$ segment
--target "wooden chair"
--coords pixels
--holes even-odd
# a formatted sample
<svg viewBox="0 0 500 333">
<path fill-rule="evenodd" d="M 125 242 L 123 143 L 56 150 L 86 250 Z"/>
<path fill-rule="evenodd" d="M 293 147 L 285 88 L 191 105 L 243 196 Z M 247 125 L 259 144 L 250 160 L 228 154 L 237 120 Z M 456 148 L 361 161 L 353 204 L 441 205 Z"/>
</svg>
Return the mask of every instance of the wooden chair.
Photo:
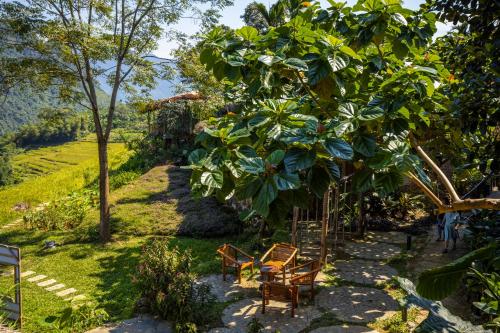
<svg viewBox="0 0 500 333">
<path fill-rule="evenodd" d="M 291 317 L 293 318 L 295 315 L 295 310 L 298 306 L 299 298 L 298 291 L 298 287 L 294 285 L 286 285 L 281 283 L 275 282 L 264 282 L 262 286 L 262 312 L 264 315 L 266 305 L 268 305 L 270 300 L 280 301 L 287 302 L 291 302 Z"/>
<path fill-rule="evenodd" d="M 259 263 L 260 267 L 265 266 L 273 266 L 277 267 L 282 271 L 283 279 L 283 285 L 286 280 L 286 268 L 291 265 L 294 267 L 297 253 L 297 248 L 289 244 L 283 243 L 276 243 L 262 256 Z"/>
<path fill-rule="evenodd" d="M 310 299 L 314 301 L 314 283 L 316 278 L 318 274 L 321 270 L 321 262 L 317 260 L 313 260 L 304 264 L 290 268 L 291 277 L 290 280 L 290 284 L 298 287 L 301 286 L 309 286 L 310 288 L 309 293 L 310 291 Z"/>
<path fill-rule="evenodd" d="M 238 279 L 238 283 L 242 284 L 241 283 L 241 273 L 244 268 L 250 267 L 252 274 L 254 269 L 254 257 L 249 255 L 240 249 L 230 244 L 225 244 L 216 250 L 221 255 L 222 261 L 222 268 L 223 280 L 226 281 L 226 270 L 228 267 L 235 268 Z"/>
</svg>

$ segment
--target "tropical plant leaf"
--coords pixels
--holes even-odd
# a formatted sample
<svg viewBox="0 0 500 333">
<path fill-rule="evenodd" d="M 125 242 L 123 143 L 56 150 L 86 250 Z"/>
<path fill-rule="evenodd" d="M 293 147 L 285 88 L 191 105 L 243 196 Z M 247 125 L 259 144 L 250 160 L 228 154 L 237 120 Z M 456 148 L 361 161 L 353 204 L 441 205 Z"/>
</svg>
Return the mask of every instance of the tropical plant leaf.
<svg viewBox="0 0 500 333">
<path fill-rule="evenodd" d="M 351 147 L 348 143 L 341 139 L 335 138 L 330 139 L 326 139 L 323 144 L 324 147 L 327 151 L 332 157 L 339 158 L 343 160 L 351 160 L 353 156 L 353 151 Z"/>
<path fill-rule="evenodd" d="M 212 172 L 206 171 L 208 172 L 203 172 L 200 179 L 202 184 L 209 187 L 210 188 L 222 188 L 223 182 L 223 176 L 222 172 L 218 171 L 210 171 Z"/>
<path fill-rule="evenodd" d="M 283 64 L 290 68 L 292 68 L 301 71 L 308 71 L 308 66 L 306 62 L 300 59 L 296 58 L 289 58 L 284 61 L 283 60 Z"/>
<path fill-rule="evenodd" d="M 364 135 L 359 135 L 354 138 L 353 142 L 353 146 L 354 150 L 363 155 L 369 157 L 373 156 L 375 154 L 376 144 L 375 140 L 373 137 Z"/>
<path fill-rule="evenodd" d="M 298 174 L 294 173 L 290 174 L 282 172 L 277 174 L 276 173 L 273 177 L 273 178 L 276 183 L 277 188 L 281 191 L 297 189 L 300 188 L 301 184 Z"/>
<path fill-rule="evenodd" d="M 446 265 L 428 270 L 421 273 L 418 279 L 417 288 L 417 292 L 422 296 L 434 300 L 439 300 L 444 298 L 451 294 L 459 285 L 464 275 L 471 265 L 476 260 L 486 260 L 492 258 L 495 254 L 496 246 L 495 242 L 473 251 Z"/>
<path fill-rule="evenodd" d="M 257 157 L 249 157 L 251 158 L 247 158 L 239 159 L 237 162 L 241 169 L 248 173 L 257 175 L 263 172 L 264 172 L 265 168 L 264 162 L 261 158 Z"/>
<path fill-rule="evenodd" d="M 283 159 L 285 155 L 285 151 L 279 149 L 274 151 L 266 158 L 266 160 L 267 162 L 273 165 L 278 165 Z"/>
<path fill-rule="evenodd" d="M 301 170 L 306 169 L 314 165 L 316 156 L 315 152 L 310 150 L 306 150 L 294 148 L 287 152 L 284 159 L 285 167 L 288 173 L 292 173 Z"/>
<path fill-rule="evenodd" d="M 265 180 L 263 184 L 258 193 L 252 200 L 252 206 L 254 210 L 264 217 L 267 217 L 269 213 L 269 206 L 276 198 L 278 194 L 278 191 L 273 181 Z"/>
</svg>

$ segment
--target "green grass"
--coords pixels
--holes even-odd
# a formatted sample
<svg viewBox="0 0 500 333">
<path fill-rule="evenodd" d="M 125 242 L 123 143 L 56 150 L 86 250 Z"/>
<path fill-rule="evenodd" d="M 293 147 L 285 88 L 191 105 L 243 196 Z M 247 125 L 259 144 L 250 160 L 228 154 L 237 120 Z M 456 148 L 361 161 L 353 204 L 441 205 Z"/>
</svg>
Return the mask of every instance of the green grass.
<svg viewBox="0 0 500 333">
<path fill-rule="evenodd" d="M 216 254 L 216 247 L 225 242 L 230 242 L 248 250 L 251 242 L 242 237 L 234 237 L 203 239 L 173 236 L 173 231 L 190 215 L 190 210 L 179 210 L 179 199 L 168 196 L 170 184 L 179 181 L 178 174 L 169 172 L 164 165 L 153 169 L 131 183 L 111 193 L 112 213 L 113 242 L 103 245 L 98 242 L 98 214 L 97 210 L 90 213 L 82 225 L 77 229 L 69 231 L 30 231 L 19 228 L 0 234 L 0 242 L 21 246 L 23 259 L 23 271 L 30 270 L 46 275 L 96 300 L 111 316 L 112 321 L 122 320 L 133 316 L 134 306 L 140 295 L 140 291 L 133 282 L 133 277 L 140 259 L 141 247 L 151 237 L 162 237 L 169 241 L 172 246 L 177 246 L 182 250 L 191 249 L 193 258 L 193 271 L 201 275 L 220 272 L 220 260 Z M 64 309 L 69 303 L 33 283 L 23 282 L 24 323 L 22 332 L 53 332 L 44 321 Z M 60 246 L 50 250 L 43 250 L 43 243 L 48 240 L 55 240 Z M 4 282 L 9 278 L 1 277 L 0 282 L 0 292 L 9 286 Z"/>
<path fill-rule="evenodd" d="M 38 204 L 59 198 L 71 192 L 82 188 L 94 180 L 98 174 L 98 165 L 97 146 L 96 142 L 79 141 L 65 144 L 60 146 L 48 147 L 30 151 L 17 155 L 14 159 L 14 164 L 17 171 L 26 173 L 25 180 L 21 183 L 6 187 L 0 188 L 0 226 L 8 223 L 22 216 L 23 212 L 17 212 L 12 209 L 17 203 L 24 203 L 33 208 Z M 131 153 L 125 147 L 123 143 L 111 143 L 108 148 L 110 169 L 115 169 L 127 161 Z M 37 177 L 33 171 L 35 166 L 40 172 Z"/>
</svg>

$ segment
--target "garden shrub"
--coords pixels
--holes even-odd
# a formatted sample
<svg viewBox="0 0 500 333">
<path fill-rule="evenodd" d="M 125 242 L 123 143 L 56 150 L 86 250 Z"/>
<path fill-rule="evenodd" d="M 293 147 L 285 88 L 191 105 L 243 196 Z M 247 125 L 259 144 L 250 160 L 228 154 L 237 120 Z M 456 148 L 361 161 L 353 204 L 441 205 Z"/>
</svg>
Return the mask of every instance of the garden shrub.
<svg viewBox="0 0 500 333">
<path fill-rule="evenodd" d="M 190 250 L 181 252 L 177 247 L 170 248 L 167 241 L 160 239 L 154 239 L 146 244 L 143 249 L 142 259 L 139 265 L 136 281 L 143 293 L 144 300 L 152 313 L 175 323 L 177 332 L 195 332 L 197 326 L 204 325 L 216 319 L 215 298 L 210 292 L 209 285 L 195 283 L 195 276 L 191 271 L 192 259 Z"/>
<path fill-rule="evenodd" d="M 52 230 L 62 230 L 73 229 L 82 223 L 89 209 L 97 203 L 97 194 L 93 191 L 86 191 L 82 193 L 71 193 L 68 197 L 50 202 L 46 206 L 34 211 L 29 212 L 23 216 L 24 223 L 27 229 Z"/>
<path fill-rule="evenodd" d="M 58 316 L 52 317 L 48 321 L 51 326 L 59 332 L 72 332 L 70 333 L 84 332 L 92 328 L 100 326 L 109 319 L 109 314 L 103 309 L 98 307 L 97 302 L 86 298 L 86 297 L 82 295 L 72 298 L 71 305 L 60 312 Z"/>
</svg>

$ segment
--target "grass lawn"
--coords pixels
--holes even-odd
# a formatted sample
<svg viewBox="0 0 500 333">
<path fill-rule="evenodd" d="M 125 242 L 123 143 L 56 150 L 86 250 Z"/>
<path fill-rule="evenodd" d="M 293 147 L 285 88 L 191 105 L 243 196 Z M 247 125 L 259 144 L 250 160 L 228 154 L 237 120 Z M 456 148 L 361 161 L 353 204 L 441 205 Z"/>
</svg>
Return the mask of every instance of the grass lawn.
<svg viewBox="0 0 500 333">
<path fill-rule="evenodd" d="M 134 306 L 140 292 L 133 283 L 133 276 L 140 258 L 141 246 L 151 237 L 164 237 L 181 249 L 191 249 L 193 254 L 194 272 L 201 274 L 206 274 L 219 271 L 220 261 L 215 254 L 215 250 L 221 243 L 231 242 L 248 249 L 249 243 L 236 237 L 201 239 L 173 236 L 174 230 L 189 217 L 189 212 L 179 208 L 184 202 L 171 194 L 169 183 L 179 181 L 178 175 L 170 172 L 166 166 L 160 166 L 153 169 L 131 183 L 111 193 L 114 241 L 106 245 L 100 244 L 97 240 L 97 228 L 98 214 L 97 210 L 90 213 L 82 226 L 75 230 L 64 232 L 52 232 L 28 231 L 21 228 L 14 229 L 0 235 L 0 243 L 15 244 L 21 246 L 23 259 L 23 271 L 31 270 L 49 277 L 76 289 L 81 293 L 96 299 L 108 312 L 113 320 L 129 318 L 133 315 Z M 52 332 L 51 328 L 44 324 L 45 320 L 65 308 L 69 303 L 33 283 L 24 281 L 22 286 L 24 313 L 24 332 Z M 55 240 L 61 246 L 48 250 L 43 250 L 43 243 L 48 240 Z M 2 277 L 0 287 L 5 290 L 8 284 L 3 282 L 10 278 Z M 217 211 L 212 214 L 217 219 Z"/>
<path fill-rule="evenodd" d="M 17 203 L 25 203 L 32 207 L 40 203 L 56 199 L 66 195 L 72 191 L 79 190 L 94 180 L 98 174 L 98 166 L 97 143 L 87 141 L 77 141 L 58 146 L 42 148 L 17 155 L 14 159 L 14 166 L 17 173 L 26 174 L 25 180 L 21 183 L 0 189 L 0 226 L 8 223 L 22 216 L 23 212 L 17 212 L 12 209 Z M 108 148 L 110 165 L 110 169 L 115 169 L 127 161 L 131 153 L 126 148 L 123 143 L 110 143 Z M 33 169 L 35 164 L 40 173 L 38 177 L 34 177 Z"/>
</svg>

